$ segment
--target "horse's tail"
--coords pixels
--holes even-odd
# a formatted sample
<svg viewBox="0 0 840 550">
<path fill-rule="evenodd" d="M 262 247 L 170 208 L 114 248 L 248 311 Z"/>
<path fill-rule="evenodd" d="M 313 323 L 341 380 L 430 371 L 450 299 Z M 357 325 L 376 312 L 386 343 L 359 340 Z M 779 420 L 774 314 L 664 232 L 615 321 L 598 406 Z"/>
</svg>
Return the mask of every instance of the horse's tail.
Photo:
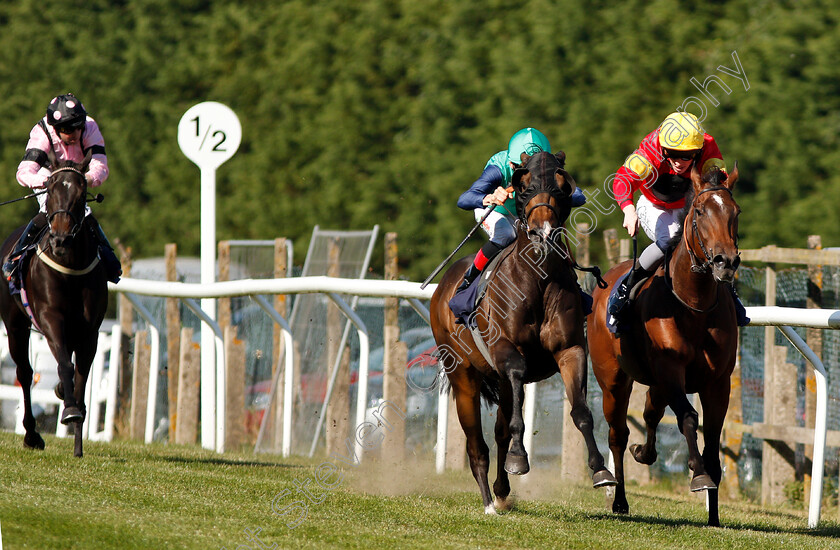
<svg viewBox="0 0 840 550">
<path fill-rule="evenodd" d="M 480 388 L 480 393 L 488 405 L 500 405 L 500 390 L 498 381 L 489 377 L 485 376 L 482 381 Z"/>
</svg>

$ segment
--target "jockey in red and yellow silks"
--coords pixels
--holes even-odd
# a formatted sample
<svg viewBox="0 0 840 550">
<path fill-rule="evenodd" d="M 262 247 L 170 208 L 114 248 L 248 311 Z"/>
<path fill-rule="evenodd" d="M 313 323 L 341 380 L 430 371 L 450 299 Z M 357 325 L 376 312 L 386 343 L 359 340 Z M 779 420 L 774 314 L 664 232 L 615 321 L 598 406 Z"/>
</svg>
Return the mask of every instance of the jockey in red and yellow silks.
<svg viewBox="0 0 840 550">
<path fill-rule="evenodd" d="M 628 277 L 624 279 L 610 301 L 608 308 L 610 315 L 617 318 L 628 304 L 630 291 L 636 283 L 651 275 L 661 261 L 672 238 L 682 230 L 681 214 L 685 206 L 685 194 L 691 187 L 690 173 L 695 162 L 702 176 L 714 168 L 726 171 L 721 153 L 713 137 L 704 131 L 698 119 L 690 113 L 675 112 L 668 115 L 658 128 L 646 136 L 617 172 L 613 182 L 613 193 L 624 214 L 623 224 L 631 237 L 636 235 L 639 224 L 653 242 L 642 251 Z M 743 306 L 735 295 L 739 325 L 748 323 Z M 632 204 L 635 191 L 642 191 L 637 204 Z"/>
</svg>

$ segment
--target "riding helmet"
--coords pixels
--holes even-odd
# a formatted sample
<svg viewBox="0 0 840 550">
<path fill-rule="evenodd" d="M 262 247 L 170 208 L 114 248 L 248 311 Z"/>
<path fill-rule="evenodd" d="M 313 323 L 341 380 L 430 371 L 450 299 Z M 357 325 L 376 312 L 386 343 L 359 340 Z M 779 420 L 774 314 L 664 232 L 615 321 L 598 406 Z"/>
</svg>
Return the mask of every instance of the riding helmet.
<svg viewBox="0 0 840 550">
<path fill-rule="evenodd" d="M 663 147 L 669 149 L 683 151 L 689 151 L 702 149 L 704 142 L 704 130 L 696 116 L 690 113 L 680 111 L 669 114 L 659 127 L 659 144 Z"/>
<path fill-rule="evenodd" d="M 520 130 L 514 134 L 510 140 L 508 150 L 508 160 L 518 165 L 521 161 L 521 153 L 532 155 L 538 152 L 550 152 L 551 150 L 548 138 L 543 133 L 536 129 L 528 127 Z"/>
<path fill-rule="evenodd" d="M 71 93 L 67 93 L 56 97 L 52 99 L 47 108 L 47 120 L 50 125 L 54 126 L 78 128 L 82 126 L 85 122 L 87 114 L 81 102 Z"/>
</svg>

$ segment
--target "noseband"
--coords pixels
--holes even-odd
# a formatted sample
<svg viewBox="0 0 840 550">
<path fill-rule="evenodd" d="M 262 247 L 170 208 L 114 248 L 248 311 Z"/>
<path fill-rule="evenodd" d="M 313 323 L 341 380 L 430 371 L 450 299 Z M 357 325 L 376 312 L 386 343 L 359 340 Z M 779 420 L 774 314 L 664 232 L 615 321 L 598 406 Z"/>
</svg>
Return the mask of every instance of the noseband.
<svg viewBox="0 0 840 550">
<path fill-rule="evenodd" d="M 698 258 L 688 243 L 687 238 L 685 240 L 686 247 L 689 253 L 691 261 L 691 271 L 695 273 L 708 273 L 713 264 L 712 257 L 709 251 L 703 242 L 698 230 L 696 219 L 696 215 L 692 215 L 692 231 L 694 236 L 699 244 L 707 262 L 700 263 Z M 732 192 L 729 188 L 722 186 L 715 186 L 703 190 L 698 193 L 697 197 L 706 192 L 724 191 L 728 192 L 731 197 Z M 686 232 L 684 229 L 683 233 L 685 236 Z"/>
<path fill-rule="evenodd" d="M 69 233 L 70 237 L 75 237 L 81 229 L 84 219 L 84 215 L 79 219 L 72 211 L 65 209 L 60 209 L 55 211 L 54 211 L 47 216 L 47 220 L 50 228 L 50 233 L 54 234 L 52 227 L 52 222 L 55 216 L 59 214 L 66 214 L 70 217 L 74 224 Z M 79 169 L 67 166 L 69 167 L 62 167 L 55 170 L 51 173 L 50 178 L 60 172 L 72 172 L 77 174 L 84 179 L 85 176 Z"/>
</svg>

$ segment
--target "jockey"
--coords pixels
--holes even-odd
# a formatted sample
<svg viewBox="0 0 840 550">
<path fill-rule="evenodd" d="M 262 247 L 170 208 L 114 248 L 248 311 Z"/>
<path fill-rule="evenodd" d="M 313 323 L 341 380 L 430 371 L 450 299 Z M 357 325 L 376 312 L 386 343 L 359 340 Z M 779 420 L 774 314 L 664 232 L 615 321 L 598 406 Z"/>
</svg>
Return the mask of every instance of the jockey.
<svg viewBox="0 0 840 550">
<path fill-rule="evenodd" d="M 99 187 L 108 177 L 109 173 L 103 137 L 95 120 L 88 115 L 81 102 L 70 92 L 53 98 L 47 107 L 46 114 L 31 130 L 25 154 L 18 167 L 16 177 L 20 185 L 36 190 L 44 189 L 51 172 L 48 151 L 53 150 L 57 161 L 69 160 L 80 163 L 89 150 L 93 153 L 85 176 L 89 187 Z M 37 196 L 41 210 L 29 223 L 3 267 L 5 277 L 9 279 L 16 269 L 21 253 L 35 244 L 47 224 L 45 212 L 47 197 L 46 193 Z M 99 256 L 103 262 L 108 280 L 117 283 L 122 273 L 120 264 L 108 240 L 92 213 L 90 207 L 86 206 L 85 218 L 89 229 L 99 242 Z"/>
<path fill-rule="evenodd" d="M 457 290 L 464 290 L 474 281 L 490 261 L 502 250 L 516 239 L 516 231 L 514 223 L 516 219 L 516 208 L 512 193 L 508 193 L 507 188 L 511 182 L 515 166 L 520 164 L 522 153 L 532 155 L 538 152 L 551 152 L 549 141 L 543 133 L 534 128 L 524 128 L 515 133 L 509 141 L 508 149 L 500 151 L 488 160 L 480 177 L 459 198 L 457 204 L 462 209 L 474 211 L 476 221 L 480 221 L 489 205 L 496 205 L 495 210 L 482 222 L 482 229 L 489 235 L 489 241 L 482 246 Z M 580 189 L 576 188 L 572 198 L 572 206 L 579 206 L 585 203 L 585 197 Z"/>
<path fill-rule="evenodd" d="M 613 182 L 614 195 L 624 214 L 623 226 L 631 237 L 635 236 L 640 224 L 650 239 L 654 241 L 642 251 L 629 275 L 622 282 L 610 301 L 608 309 L 611 316 L 618 318 L 629 302 L 629 294 L 634 285 L 653 274 L 664 256 L 669 242 L 681 229 L 681 214 L 685 206 L 685 196 L 692 184 L 690 177 L 691 168 L 696 162 L 701 176 L 715 167 L 726 173 L 721 153 L 713 137 L 705 132 L 696 116 L 690 113 L 677 111 L 668 115 L 658 128 L 646 136 L 617 172 Z M 732 286 L 739 326 L 743 326 L 750 321 Z M 633 204 L 633 193 L 639 189 L 642 193 L 636 205 Z"/>
</svg>

